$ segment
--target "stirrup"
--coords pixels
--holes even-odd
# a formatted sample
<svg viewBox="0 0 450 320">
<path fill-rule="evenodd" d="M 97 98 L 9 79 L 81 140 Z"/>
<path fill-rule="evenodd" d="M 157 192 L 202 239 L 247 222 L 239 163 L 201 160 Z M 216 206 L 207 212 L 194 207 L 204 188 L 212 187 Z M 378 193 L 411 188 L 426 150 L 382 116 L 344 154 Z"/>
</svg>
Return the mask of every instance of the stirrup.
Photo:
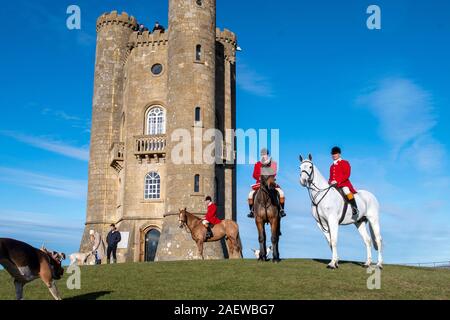
<svg viewBox="0 0 450 320">
<path fill-rule="evenodd" d="M 246 216 L 249 218 L 254 218 L 254 214 L 253 211 L 249 211 L 251 212 Z"/>
<path fill-rule="evenodd" d="M 285 217 L 286 215 L 285 211 L 283 210 L 285 209 L 282 209 L 279 211 L 280 217 Z"/>
</svg>

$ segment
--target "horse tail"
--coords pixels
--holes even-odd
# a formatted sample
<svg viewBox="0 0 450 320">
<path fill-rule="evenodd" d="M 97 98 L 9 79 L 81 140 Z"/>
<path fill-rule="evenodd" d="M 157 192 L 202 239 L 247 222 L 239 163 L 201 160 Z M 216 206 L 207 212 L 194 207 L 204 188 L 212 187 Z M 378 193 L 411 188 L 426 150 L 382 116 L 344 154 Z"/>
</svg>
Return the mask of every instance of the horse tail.
<svg viewBox="0 0 450 320">
<path fill-rule="evenodd" d="M 380 249 L 376 240 L 376 236 L 374 230 L 374 224 L 379 224 L 379 204 L 375 196 L 374 195 L 369 193 L 370 197 L 369 205 L 368 210 L 368 224 L 373 246 L 374 246 L 375 250 L 380 250 Z"/>
</svg>

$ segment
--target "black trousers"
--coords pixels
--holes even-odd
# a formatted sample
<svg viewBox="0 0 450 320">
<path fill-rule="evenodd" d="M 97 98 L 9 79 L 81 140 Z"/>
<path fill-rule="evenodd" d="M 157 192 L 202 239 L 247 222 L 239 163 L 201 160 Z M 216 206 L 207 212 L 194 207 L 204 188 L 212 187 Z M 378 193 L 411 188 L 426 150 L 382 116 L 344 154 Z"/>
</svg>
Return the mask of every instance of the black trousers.
<svg viewBox="0 0 450 320">
<path fill-rule="evenodd" d="M 117 250 L 117 246 L 108 246 L 107 249 L 107 260 L 109 261 L 111 257 L 111 253 L 112 255 L 114 260 L 116 261 L 117 259 L 116 254 Z"/>
</svg>

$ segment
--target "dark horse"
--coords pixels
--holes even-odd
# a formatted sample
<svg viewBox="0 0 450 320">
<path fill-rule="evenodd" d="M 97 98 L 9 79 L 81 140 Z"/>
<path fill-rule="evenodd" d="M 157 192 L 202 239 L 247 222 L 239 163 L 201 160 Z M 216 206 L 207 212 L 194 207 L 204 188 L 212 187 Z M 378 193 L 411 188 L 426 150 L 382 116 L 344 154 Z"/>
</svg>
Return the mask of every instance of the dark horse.
<svg viewBox="0 0 450 320">
<path fill-rule="evenodd" d="M 280 221 L 279 208 L 277 204 L 278 193 L 275 188 L 276 185 L 274 176 L 265 176 L 261 175 L 261 184 L 255 195 L 254 202 L 254 209 L 255 220 L 258 231 L 258 238 L 260 245 L 259 261 L 267 261 L 266 239 L 265 224 L 269 223 L 271 227 L 271 236 L 273 255 L 273 262 L 280 262 L 278 246 L 280 231 Z"/>
</svg>

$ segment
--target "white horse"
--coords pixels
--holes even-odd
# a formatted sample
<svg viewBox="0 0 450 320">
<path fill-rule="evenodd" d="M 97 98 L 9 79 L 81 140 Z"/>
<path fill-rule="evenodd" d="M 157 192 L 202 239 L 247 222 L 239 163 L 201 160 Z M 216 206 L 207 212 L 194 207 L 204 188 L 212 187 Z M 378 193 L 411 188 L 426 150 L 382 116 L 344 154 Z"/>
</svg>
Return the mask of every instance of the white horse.
<svg viewBox="0 0 450 320">
<path fill-rule="evenodd" d="M 379 205 L 377 200 L 373 194 L 367 191 L 359 190 L 355 197 L 359 210 L 357 218 L 353 216 L 351 207 L 343 214 L 345 204 L 343 198 L 336 188 L 330 185 L 313 163 L 311 154 L 306 160 L 300 155 L 300 184 L 307 188 L 312 204 L 312 214 L 321 230 L 324 234 L 329 244 L 332 251 L 332 259 L 327 268 L 336 269 L 338 266 L 339 259 L 337 251 L 337 244 L 339 224 L 347 225 L 351 224 L 355 224 L 366 246 L 367 252 L 367 259 L 363 267 L 369 267 L 372 262 L 371 242 L 378 253 L 377 267 L 382 268 L 383 264 L 382 253 L 382 240 L 380 232 L 379 217 Z M 367 221 L 368 222 L 371 238 L 369 235 L 366 228 Z"/>
</svg>

